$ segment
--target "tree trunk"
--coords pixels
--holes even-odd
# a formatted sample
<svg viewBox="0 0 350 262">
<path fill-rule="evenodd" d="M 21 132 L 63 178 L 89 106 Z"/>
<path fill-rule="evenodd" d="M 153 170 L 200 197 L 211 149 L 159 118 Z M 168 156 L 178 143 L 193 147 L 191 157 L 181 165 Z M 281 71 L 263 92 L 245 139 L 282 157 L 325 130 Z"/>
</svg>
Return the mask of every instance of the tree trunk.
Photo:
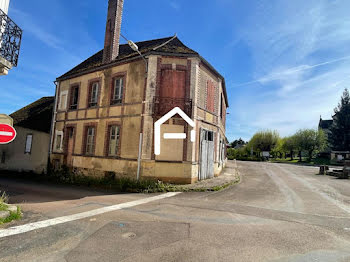
<svg viewBox="0 0 350 262">
<path fill-rule="evenodd" d="M 291 161 L 293 161 L 293 153 L 294 153 L 292 149 L 290 152 Z"/>
<path fill-rule="evenodd" d="M 312 159 L 312 155 L 313 151 L 311 149 L 309 152 L 309 158 L 310 162 Z"/>
<path fill-rule="evenodd" d="M 302 157 L 301 153 L 303 152 L 299 151 L 299 161 L 301 162 L 302 161 Z"/>
</svg>

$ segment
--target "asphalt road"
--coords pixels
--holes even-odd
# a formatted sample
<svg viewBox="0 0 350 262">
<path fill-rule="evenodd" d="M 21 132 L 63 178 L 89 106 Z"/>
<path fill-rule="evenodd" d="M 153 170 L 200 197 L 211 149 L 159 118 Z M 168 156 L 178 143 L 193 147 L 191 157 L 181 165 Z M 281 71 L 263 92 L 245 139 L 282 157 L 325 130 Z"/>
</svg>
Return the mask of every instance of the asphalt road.
<svg viewBox="0 0 350 262">
<path fill-rule="evenodd" d="M 0 261 L 174 261 L 340 261 L 350 261 L 350 180 L 341 180 L 325 176 L 317 176 L 318 168 L 281 164 L 246 162 L 238 162 L 239 170 L 242 176 L 241 183 L 223 191 L 208 193 L 182 193 L 175 196 L 106 213 L 35 230 L 21 234 L 0 238 Z M 87 191 L 82 189 L 23 183 L 16 181 L 0 179 L 0 190 L 7 189 L 12 195 L 12 202 L 19 202 L 25 212 L 25 218 L 14 226 L 61 216 L 66 216 L 132 201 L 142 201 L 156 195 L 131 194 L 109 195 L 104 193 Z"/>
</svg>

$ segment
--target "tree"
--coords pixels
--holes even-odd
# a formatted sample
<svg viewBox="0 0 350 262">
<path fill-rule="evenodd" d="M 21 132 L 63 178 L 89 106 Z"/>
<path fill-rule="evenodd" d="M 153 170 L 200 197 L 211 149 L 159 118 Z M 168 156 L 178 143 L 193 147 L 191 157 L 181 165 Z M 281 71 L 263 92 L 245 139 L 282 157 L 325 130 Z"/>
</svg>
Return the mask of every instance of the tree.
<svg viewBox="0 0 350 262">
<path fill-rule="evenodd" d="M 329 136 L 332 149 L 338 151 L 350 151 L 350 97 L 348 89 L 345 89 L 342 96 L 337 108 L 334 109 L 335 114 L 333 117 L 333 123 L 330 129 L 330 134 Z"/>
<path fill-rule="evenodd" d="M 265 130 L 267 131 L 261 131 L 256 133 L 249 142 L 248 144 L 248 148 L 252 148 L 257 152 L 267 151 L 270 152 L 276 145 L 278 141 L 279 137 L 279 135 L 277 131 Z"/>
<path fill-rule="evenodd" d="M 311 160 L 312 156 L 315 151 L 322 151 L 326 146 L 326 138 L 324 133 L 322 130 L 308 129 L 302 129 L 304 130 L 299 130 L 294 136 L 296 148 L 299 150 L 299 159 L 301 162 L 301 152 L 303 151 L 307 151 L 309 155 L 309 159 Z"/>
<path fill-rule="evenodd" d="M 284 146 L 285 142 L 285 138 L 279 138 L 276 145 L 275 146 L 272 150 L 272 152 L 274 156 L 275 157 L 280 156 L 278 157 L 282 158 L 286 151 L 285 150 Z"/>
<path fill-rule="evenodd" d="M 285 138 L 284 137 L 283 150 L 286 152 L 290 152 L 290 154 L 291 160 L 293 160 L 294 152 L 295 149 L 296 151 L 296 141 L 295 136 L 290 136 Z"/>
</svg>

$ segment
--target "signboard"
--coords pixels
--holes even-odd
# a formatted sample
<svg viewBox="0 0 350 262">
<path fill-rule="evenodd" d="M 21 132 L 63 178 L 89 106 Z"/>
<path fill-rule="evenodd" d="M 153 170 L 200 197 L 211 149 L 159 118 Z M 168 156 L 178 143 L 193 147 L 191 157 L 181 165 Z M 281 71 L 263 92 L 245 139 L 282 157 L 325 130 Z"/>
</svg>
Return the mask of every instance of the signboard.
<svg viewBox="0 0 350 262">
<path fill-rule="evenodd" d="M 262 153 L 263 157 L 270 157 L 270 152 L 266 151 L 263 151 Z"/>
<path fill-rule="evenodd" d="M 1 124 L 0 122 L 0 145 L 3 144 L 7 144 L 11 142 L 15 139 L 16 135 L 16 130 L 11 126 L 7 124 Z"/>
</svg>

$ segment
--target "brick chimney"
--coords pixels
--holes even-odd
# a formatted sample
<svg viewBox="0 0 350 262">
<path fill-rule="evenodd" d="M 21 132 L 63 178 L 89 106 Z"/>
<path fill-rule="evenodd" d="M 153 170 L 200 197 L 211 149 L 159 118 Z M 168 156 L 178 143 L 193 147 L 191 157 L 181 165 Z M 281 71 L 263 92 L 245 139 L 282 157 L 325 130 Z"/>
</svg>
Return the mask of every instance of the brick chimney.
<svg viewBox="0 0 350 262">
<path fill-rule="evenodd" d="M 108 63 L 112 61 L 118 57 L 119 53 L 120 36 L 122 19 L 123 5 L 124 0 L 109 0 L 108 7 L 107 21 L 106 26 L 105 39 L 103 55 L 103 62 Z"/>
</svg>

